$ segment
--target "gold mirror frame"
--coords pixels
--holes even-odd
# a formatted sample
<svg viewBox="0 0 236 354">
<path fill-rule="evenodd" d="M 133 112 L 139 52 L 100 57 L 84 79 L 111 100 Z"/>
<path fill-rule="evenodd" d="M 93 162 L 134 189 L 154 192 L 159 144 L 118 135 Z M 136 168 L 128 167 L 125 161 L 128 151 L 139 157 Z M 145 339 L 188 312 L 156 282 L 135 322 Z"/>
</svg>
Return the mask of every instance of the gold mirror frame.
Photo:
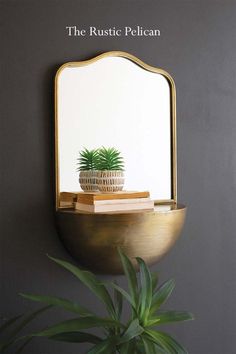
<svg viewBox="0 0 236 354">
<path fill-rule="evenodd" d="M 81 67 L 89 65 L 101 59 L 108 57 L 120 57 L 125 58 L 131 61 L 142 68 L 148 71 L 162 75 L 166 78 L 170 88 L 170 98 L 171 130 L 171 199 L 165 200 L 161 200 L 155 201 L 155 204 L 173 203 L 176 204 L 177 202 L 177 149 L 176 126 L 176 91 L 175 84 L 173 79 L 169 73 L 162 69 L 151 66 L 145 63 L 138 58 L 126 52 L 120 51 L 109 51 L 111 52 L 106 52 L 91 59 L 83 61 L 73 62 L 68 62 L 62 65 L 58 70 L 55 77 L 55 170 L 56 182 L 55 186 L 56 192 L 56 210 L 61 209 L 60 205 L 59 174 L 59 152 L 58 129 L 58 80 L 61 73 L 65 68 L 70 67 Z"/>
</svg>

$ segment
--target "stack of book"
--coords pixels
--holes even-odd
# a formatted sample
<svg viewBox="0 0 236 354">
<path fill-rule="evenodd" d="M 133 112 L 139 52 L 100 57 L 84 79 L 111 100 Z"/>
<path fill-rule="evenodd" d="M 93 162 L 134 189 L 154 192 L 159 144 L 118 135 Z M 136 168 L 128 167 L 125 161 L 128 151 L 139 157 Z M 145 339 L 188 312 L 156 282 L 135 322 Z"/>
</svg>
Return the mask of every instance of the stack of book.
<svg viewBox="0 0 236 354">
<path fill-rule="evenodd" d="M 74 204 L 77 200 L 77 196 L 78 192 L 61 192 L 60 195 L 60 207 L 67 207 L 69 208 L 74 207 Z"/>
<path fill-rule="evenodd" d="M 74 203 L 76 210 L 83 211 L 93 213 L 116 212 L 124 211 L 145 210 L 154 210 L 154 201 L 150 199 L 150 193 L 147 191 L 142 192 L 124 191 L 121 192 L 111 193 L 91 193 L 81 192 L 77 193 L 77 202 Z"/>
</svg>

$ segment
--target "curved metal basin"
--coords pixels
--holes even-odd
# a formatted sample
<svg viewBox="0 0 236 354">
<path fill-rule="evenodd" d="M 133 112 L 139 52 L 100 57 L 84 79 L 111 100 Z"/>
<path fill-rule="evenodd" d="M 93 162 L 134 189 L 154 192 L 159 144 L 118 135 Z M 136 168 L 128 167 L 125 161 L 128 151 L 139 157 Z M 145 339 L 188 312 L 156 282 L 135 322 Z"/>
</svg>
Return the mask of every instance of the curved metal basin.
<svg viewBox="0 0 236 354">
<path fill-rule="evenodd" d="M 56 213 L 57 225 L 60 237 L 63 243 L 69 252 L 81 265 L 98 273 L 113 274 L 121 274 L 123 271 L 117 251 L 117 247 L 120 247 L 133 262 L 136 267 L 135 257 L 141 257 L 150 265 L 159 261 L 172 247 L 179 237 L 184 223 L 186 211 L 186 206 L 176 204 L 155 206 L 155 211 L 141 212 L 94 214 L 84 213 L 69 209 L 59 209 Z"/>
</svg>

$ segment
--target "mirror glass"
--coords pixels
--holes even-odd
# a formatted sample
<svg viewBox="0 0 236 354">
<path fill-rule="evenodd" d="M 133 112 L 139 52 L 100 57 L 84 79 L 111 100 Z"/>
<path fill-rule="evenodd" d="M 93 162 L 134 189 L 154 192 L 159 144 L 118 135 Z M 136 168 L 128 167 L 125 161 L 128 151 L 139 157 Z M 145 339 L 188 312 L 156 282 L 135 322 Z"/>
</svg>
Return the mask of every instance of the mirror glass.
<svg viewBox="0 0 236 354">
<path fill-rule="evenodd" d="M 100 147 L 114 147 L 120 151 L 125 161 L 125 182 L 124 189 L 132 191 L 149 191 L 151 196 L 155 200 L 167 200 L 172 199 L 171 128 L 171 97 L 170 86 L 166 78 L 162 74 L 146 70 L 132 61 L 124 57 L 108 56 L 98 60 L 90 62 L 70 63 L 61 70 L 57 80 L 57 101 L 58 157 L 58 186 L 59 192 L 69 192 L 80 191 L 77 168 L 79 153 L 83 148 L 93 149 Z"/>
</svg>

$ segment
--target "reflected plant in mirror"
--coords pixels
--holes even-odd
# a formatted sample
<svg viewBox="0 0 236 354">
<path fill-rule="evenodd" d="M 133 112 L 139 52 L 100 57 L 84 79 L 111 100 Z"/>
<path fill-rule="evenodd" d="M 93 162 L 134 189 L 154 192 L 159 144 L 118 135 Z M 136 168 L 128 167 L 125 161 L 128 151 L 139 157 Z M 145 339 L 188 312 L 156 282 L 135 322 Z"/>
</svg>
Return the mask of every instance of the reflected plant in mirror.
<svg viewBox="0 0 236 354">
<path fill-rule="evenodd" d="M 122 190 L 124 185 L 124 160 L 119 151 L 113 147 L 109 148 L 103 147 L 99 149 L 98 170 L 97 184 L 99 191 L 104 192 L 117 192 Z"/>
<path fill-rule="evenodd" d="M 85 148 L 79 153 L 80 157 L 78 158 L 78 162 L 79 168 L 78 166 L 77 171 L 79 171 L 79 182 L 82 190 L 85 191 L 93 192 L 94 191 L 98 191 L 97 182 L 97 170 L 98 166 L 99 154 L 98 149 L 95 149 L 89 150 Z"/>
</svg>

